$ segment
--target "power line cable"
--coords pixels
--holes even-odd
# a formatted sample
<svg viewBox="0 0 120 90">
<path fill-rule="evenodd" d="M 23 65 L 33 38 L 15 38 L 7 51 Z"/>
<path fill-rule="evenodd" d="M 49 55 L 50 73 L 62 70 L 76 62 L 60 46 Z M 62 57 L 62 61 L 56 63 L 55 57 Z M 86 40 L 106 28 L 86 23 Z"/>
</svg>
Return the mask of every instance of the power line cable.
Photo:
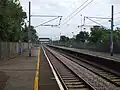
<svg viewBox="0 0 120 90">
<path fill-rule="evenodd" d="M 114 15 L 114 16 L 120 13 L 120 12 L 116 12 Z M 109 15 L 108 17 L 110 17 Z"/>
<path fill-rule="evenodd" d="M 59 16 L 51 15 L 31 15 L 31 17 L 61 17 L 63 16 Z"/>
<path fill-rule="evenodd" d="M 113 18 L 115 19 L 119 19 L 120 17 L 115 17 L 117 18 Z"/>
<path fill-rule="evenodd" d="M 118 12 L 113 15 L 116 15 L 120 13 L 120 12 Z"/>
<path fill-rule="evenodd" d="M 49 20 L 39 25 L 35 26 L 35 28 L 36 28 L 43 25 L 56 19 L 60 17 L 56 17 L 56 18 Z"/>
<path fill-rule="evenodd" d="M 120 24 L 115 24 L 117 25 L 113 25 L 115 26 L 119 26 Z"/>
<path fill-rule="evenodd" d="M 108 28 L 99 23 L 87 17 L 86 18 L 95 23 L 103 27 Z"/>
<path fill-rule="evenodd" d="M 116 20 L 120 19 L 120 17 L 116 17 L 115 19 L 114 17 L 115 20 L 118 19 Z M 101 22 L 104 23 L 108 21 L 106 21 Z"/>
<path fill-rule="evenodd" d="M 110 19 L 112 18 L 100 17 L 88 17 L 90 18 L 101 19 Z M 87 17 L 86 15 L 85 17 Z"/>
<path fill-rule="evenodd" d="M 87 0 L 85 2 L 84 1 L 82 5 L 81 5 L 75 10 L 67 17 L 63 20 L 63 22 L 69 18 L 71 16 L 77 11 L 86 3 L 89 1 Z"/>
<path fill-rule="evenodd" d="M 117 12 L 113 15 L 116 15 L 120 13 L 120 12 Z M 120 18 L 120 17 L 116 17 L 118 18 L 113 18 L 116 19 Z M 104 21 L 101 23 L 106 22 L 108 21 Z M 109 18 L 111 17 L 109 16 L 108 16 Z M 106 17 L 106 19 L 107 19 L 107 18 Z"/>
<path fill-rule="evenodd" d="M 75 15 L 70 18 L 64 23 L 61 25 L 64 25 L 75 16 L 86 7 L 91 3 L 94 1 L 92 0 L 90 0 L 92 1 L 87 4 L 81 9 L 77 12 L 76 11 Z"/>
</svg>

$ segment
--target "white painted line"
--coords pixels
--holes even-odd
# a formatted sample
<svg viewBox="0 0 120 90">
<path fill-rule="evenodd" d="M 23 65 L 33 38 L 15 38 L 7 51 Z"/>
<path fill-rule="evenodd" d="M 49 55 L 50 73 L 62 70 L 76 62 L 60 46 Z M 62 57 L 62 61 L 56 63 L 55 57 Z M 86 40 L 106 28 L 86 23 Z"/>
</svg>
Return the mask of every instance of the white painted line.
<svg viewBox="0 0 120 90">
<path fill-rule="evenodd" d="M 53 73 L 58 85 L 60 89 L 60 90 L 64 90 L 64 89 L 61 82 L 60 81 L 52 65 L 49 58 L 48 57 L 43 47 L 42 47 L 44 54 L 48 62 Z"/>
</svg>

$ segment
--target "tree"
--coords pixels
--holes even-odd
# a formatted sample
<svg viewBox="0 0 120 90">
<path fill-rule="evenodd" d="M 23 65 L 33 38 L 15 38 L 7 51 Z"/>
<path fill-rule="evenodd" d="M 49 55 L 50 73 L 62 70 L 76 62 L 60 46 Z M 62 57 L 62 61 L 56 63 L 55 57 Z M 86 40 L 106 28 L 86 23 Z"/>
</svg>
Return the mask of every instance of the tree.
<svg viewBox="0 0 120 90">
<path fill-rule="evenodd" d="M 33 42 L 34 43 L 38 41 L 38 36 L 37 35 L 36 28 L 35 30 L 33 26 L 32 25 L 29 32 L 30 34 L 30 38 L 31 42 Z M 22 30 L 23 35 L 22 39 L 23 38 L 22 40 L 25 42 L 28 42 L 29 38 L 28 37 L 28 28 L 25 24 L 25 29 Z"/>
<path fill-rule="evenodd" d="M 95 27 L 91 28 L 90 36 L 89 40 L 90 42 L 97 43 L 99 41 L 100 42 L 104 42 L 109 39 L 109 36 L 110 30 L 106 29 L 102 27 L 97 27 L 93 26 Z"/>
<path fill-rule="evenodd" d="M 35 42 L 34 43 L 38 41 L 38 37 L 37 34 L 36 29 L 33 28 L 35 27 L 31 26 L 30 31 L 30 38 L 31 42 Z"/>
<path fill-rule="evenodd" d="M 24 42 L 28 42 L 29 38 L 28 40 L 28 28 L 26 24 L 25 23 L 25 28 L 22 29 L 22 34 L 23 32 L 22 36 L 23 35 L 22 39 Z"/>
<path fill-rule="evenodd" d="M 76 35 L 76 39 L 74 40 L 79 41 L 84 43 L 86 39 L 87 41 L 89 37 L 89 33 L 85 31 L 81 31 L 80 33 Z"/>
<path fill-rule="evenodd" d="M 118 27 L 117 26 L 116 30 L 113 31 L 113 41 L 116 42 L 120 42 L 120 28 Z"/>
<path fill-rule="evenodd" d="M 19 37 L 22 36 L 22 26 L 23 26 L 25 22 L 24 21 L 25 18 L 27 18 L 26 13 L 27 12 L 24 12 L 20 4 L 19 0 L 0 0 L 0 12 L 1 10 L 0 15 L 0 41 L 17 41 L 21 38 Z"/>
<path fill-rule="evenodd" d="M 60 36 L 60 41 L 63 42 L 69 41 L 69 38 L 63 35 L 64 36 Z"/>
</svg>

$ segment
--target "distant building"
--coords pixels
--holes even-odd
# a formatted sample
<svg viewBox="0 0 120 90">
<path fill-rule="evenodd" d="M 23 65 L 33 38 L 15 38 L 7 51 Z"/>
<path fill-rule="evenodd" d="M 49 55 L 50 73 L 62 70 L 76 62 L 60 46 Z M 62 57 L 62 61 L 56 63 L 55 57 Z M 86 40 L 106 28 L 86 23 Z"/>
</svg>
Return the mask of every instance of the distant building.
<svg viewBox="0 0 120 90">
<path fill-rule="evenodd" d="M 41 43 L 48 44 L 49 44 L 53 41 L 49 38 L 39 38 L 39 42 Z"/>
<path fill-rule="evenodd" d="M 92 27 L 94 28 L 100 28 L 101 26 L 96 25 L 94 26 Z"/>
</svg>

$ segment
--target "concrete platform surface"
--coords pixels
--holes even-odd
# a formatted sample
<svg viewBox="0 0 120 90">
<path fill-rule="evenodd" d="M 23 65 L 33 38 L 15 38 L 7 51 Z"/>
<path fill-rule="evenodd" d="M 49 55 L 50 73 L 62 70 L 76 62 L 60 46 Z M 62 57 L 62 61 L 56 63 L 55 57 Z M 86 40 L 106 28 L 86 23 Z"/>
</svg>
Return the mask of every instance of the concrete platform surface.
<svg viewBox="0 0 120 90">
<path fill-rule="evenodd" d="M 90 55 L 104 58 L 109 59 L 115 61 L 120 62 L 120 54 L 115 54 L 112 56 L 110 56 L 110 53 L 99 52 L 85 49 L 69 48 L 70 47 L 68 47 L 56 46 L 64 49 L 66 49 L 77 52 L 84 53 Z"/>
<path fill-rule="evenodd" d="M 40 58 L 41 56 L 40 61 L 40 71 L 39 78 L 40 76 L 39 81 L 39 90 L 59 90 L 59 88 L 56 81 L 54 76 L 52 72 L 48 62 L 41 48 L 41 53 Z"/>
<path fill-rule="evenodd" d="M 28 57 L 28 53 L 26 52 L 22 55 L 20 56 L 16 56 L 18 57 L 8 60 L 0 61 L 0 90 L 33 90 L 34 80 L 36 70 L 37 60 L 37 56 L 38 48 L 34 48 L 32 51 L 32 57 Z"/>
</svg>

